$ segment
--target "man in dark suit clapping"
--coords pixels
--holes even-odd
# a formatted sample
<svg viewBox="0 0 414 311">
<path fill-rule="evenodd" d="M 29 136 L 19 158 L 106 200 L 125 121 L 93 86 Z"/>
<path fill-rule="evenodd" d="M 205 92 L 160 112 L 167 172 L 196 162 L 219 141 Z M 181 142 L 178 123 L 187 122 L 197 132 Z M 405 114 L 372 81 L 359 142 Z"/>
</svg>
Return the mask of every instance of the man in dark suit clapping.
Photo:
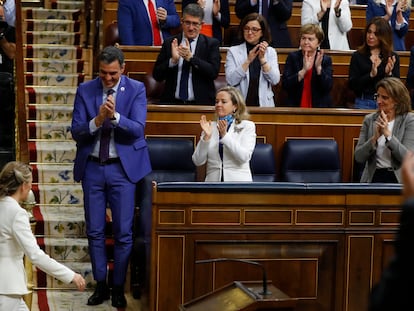
<svg viewBox="0 0 414 311">
<path fill-rule="evenodd" d="M 153 76 L 156 81 L 165 81 L 165 89 L 161 97 L 162 103 L 179 104 L 188 104 L 211 105 L 215 103 L 215 88 L 214 81 L 218 75 L 220 67 L 220 61 L 219 40 L 200 34 L 200 31 L 204 16 L 204 10 L 197 4 L 192 3 L 184 7 L 182 21 L 183 32 L 164 41 L 160 53 L 157 58 L 153 71 Z"/>
</svg>

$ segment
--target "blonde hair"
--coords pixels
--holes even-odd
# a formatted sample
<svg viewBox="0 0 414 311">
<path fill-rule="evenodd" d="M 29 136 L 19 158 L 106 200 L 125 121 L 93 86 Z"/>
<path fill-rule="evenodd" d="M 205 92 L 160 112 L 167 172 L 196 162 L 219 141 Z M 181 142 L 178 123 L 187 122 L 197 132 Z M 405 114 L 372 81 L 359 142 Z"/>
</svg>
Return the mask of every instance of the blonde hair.
<svg viewBox="0 0 414 311">
<path fill-rule="evenodd" d="M 22 163 L 17 161 L 13 161 L 6 164 L 3 168 L 0 173 L 0 198 L 7 196 L 13 195 L 24 182 L 29 182 L 32 175 L 32 168 L 27 164 Z"/>
<path fill-rule="evenodd" d="M 247 109 L 244 98 L 238 89 L 234 87 L 230 86 L 226 86 L 221 88 L 215 93 L 217 94 L 220 92 L 227 92 L 230 96 L 230 98 L 232 102 L 232 104 L 236 106 L 236 110 L 233 114 L 235 121 L 236 124 L 239 124 L 242 120 L 246 120 L 249 119 L 250 115 L 247 111 Z"/>
</svg>

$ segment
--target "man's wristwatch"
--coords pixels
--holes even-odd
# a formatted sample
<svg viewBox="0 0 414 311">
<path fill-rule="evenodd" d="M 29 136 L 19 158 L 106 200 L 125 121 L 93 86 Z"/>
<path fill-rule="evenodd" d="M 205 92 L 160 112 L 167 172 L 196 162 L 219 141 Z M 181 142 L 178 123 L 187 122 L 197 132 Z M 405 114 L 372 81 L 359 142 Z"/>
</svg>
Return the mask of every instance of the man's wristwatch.
<svg viewBox="0 0 414 311">
<path fill-rule="evenodd" d="M 388 142 L 392 139 L 392 135 L 388 136 L 385 136 L 386 143 L 387 142 Z"/>
</svg>

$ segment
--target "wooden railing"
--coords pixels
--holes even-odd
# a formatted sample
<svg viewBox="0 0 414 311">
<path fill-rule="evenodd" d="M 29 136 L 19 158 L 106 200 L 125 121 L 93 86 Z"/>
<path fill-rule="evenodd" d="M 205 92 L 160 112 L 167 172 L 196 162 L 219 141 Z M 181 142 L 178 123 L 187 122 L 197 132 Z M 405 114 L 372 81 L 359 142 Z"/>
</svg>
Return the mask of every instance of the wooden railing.
<svg viewBox="0 0 414 311">
<path fill-rule="evenodd" d="M 16 140 L 16 159 L 26 163 L 29 163 L 29 152 L 27 138 L 26 116 L 25 97 L 24 72 L 23 41 L 23 36 L 22 23 L 16 23 L 16 51 L 15 62 L 16 66 L 15 70 L 16 92 Z M 16 10 L 16 21 L 22 21 L 21 0 L 15 0 Z"/>
</svg>

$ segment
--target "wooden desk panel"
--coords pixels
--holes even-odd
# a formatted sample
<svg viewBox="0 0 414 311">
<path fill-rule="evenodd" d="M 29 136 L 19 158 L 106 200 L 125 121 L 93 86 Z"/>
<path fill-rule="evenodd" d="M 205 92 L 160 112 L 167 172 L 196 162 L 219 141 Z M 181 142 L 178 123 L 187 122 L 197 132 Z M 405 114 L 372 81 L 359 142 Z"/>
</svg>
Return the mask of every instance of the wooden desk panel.
<svg viewBox="0 0 414 311">
<path fill-rule="evenodd" d="M 233 262 L 207 263 L 200 264 L 195 261 L 218 258 L 234 258 L 251 260 L 261 263 L 266 269 L 270 281 L 289 296 L 298 300 L 296 311 L 350 311 L 367 309 L 369 293 L 372 285 L 378 281 L 382 270 L 392 255 L 392 243 L 397 225 L 390 226 L 381 223 L 379 215 L 385 211 L 399 213 L 401 198 L 399 193 L 369 194 L 370 190 L 356 194 L 340 191 L 327 194 L 303 192 L 287 193 L 272 190 L 255 192 L 243 189 L 243 185 L 233 190 L 202 190 L 194 191 L 185 185 L 177 186 L 174 190 L 162 189 L 162 183 L 153 193 L 153 223 L 150 310 L 161 311 L 176 310 L 178 305 L 189 301 L 234 281 L 261 280 L 261 268 Z M 174 212 L 182 216 L 179 224 L 165 222 L 163 216 Z M 365 213 L 363 218 L 347 217 L 361 212 Z M 367 214 L 370 221 L 364 224 L 354 220 L 366 220 Z M 263 222 L 267 215 L 267 222 Z"/>
</svg>

